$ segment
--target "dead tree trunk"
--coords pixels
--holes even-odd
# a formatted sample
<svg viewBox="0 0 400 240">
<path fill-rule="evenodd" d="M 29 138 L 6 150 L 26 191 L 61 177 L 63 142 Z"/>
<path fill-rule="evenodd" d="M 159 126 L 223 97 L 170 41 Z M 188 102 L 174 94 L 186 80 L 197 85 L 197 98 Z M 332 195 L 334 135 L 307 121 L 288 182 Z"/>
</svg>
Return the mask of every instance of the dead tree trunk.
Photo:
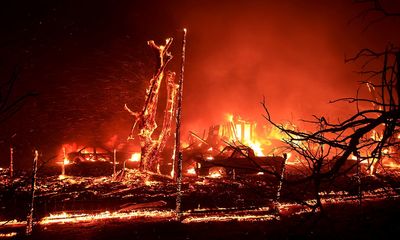
<svg viewBox="0 0 400 240">
<path fill-rule="evenodd" d="M 175 103 L 176 87 L 174 83 L 175 73 L 168 73 L 166 78 L 168 95 L 166 110 L 165 111 L 163 124 L 161 132 L 157 139 L 153 139 L 152 135 L 157 127 L 156 116 L 160 86 L 161 82 L 164 77 L 165 70 L 168 63 L 172 58 L 171 54 L 168 50 L 172 43 L 172 38 L 168 38 L 165 45 L 156 45 L 153 41 L 149 41 L 148 45 L 156 51 L 157 55 L 157 70 L 150 82 L 150 84 L 145 93 L 147 93 L 144 106 L 141 112 L 133 112 L 125 104 L 125 109 L 135 118 L 134 123 L 131 129 L 131 133 L 128 139 L 133 139 L 136 125 L 138 125 L 139 134 L 138 134 L 141 146 L 141 153 L 140 170 L 151 171 L 155 171 L 157 161 L 159 152 L 161 152 L 170 133 L 171 129 L 171 124 L 175 108 Z"/>
<path fill-rule="evenodd" d="M 33 222 L 34 204 L 35 193 L 36 181 L 37 165 L 38 159 L 38 155 L 39 155 L 37 150 L 35 150 L 35 154 L 33 162 L 32 176 L 31 187 L 31 200 L 29 212 L 27 218 L 26 235 L 31 235 L 33 226 Z"/>
</svg>

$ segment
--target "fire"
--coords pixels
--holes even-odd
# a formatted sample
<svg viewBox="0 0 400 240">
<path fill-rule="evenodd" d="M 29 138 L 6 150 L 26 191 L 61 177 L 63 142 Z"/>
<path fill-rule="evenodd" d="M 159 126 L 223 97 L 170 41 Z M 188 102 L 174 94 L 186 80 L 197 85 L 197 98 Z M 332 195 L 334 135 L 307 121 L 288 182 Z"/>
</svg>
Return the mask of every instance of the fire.
<svg viewBox="0 0 400 240">
<path fill-rule="evenodd" d="M 255 155 L 258 156 L 265 156 L 263 152 L 263 150 L 261 146 L 261 143 L 257 142 L 254 142 L 248 141 L 247 144 L 249 147 L 253 149 Z"/>
<path fill-rule="evenodd" d="M 131 159 L 130 157 L 129 161 L 134 162 L 139 162 L 141 158 L 141 153 L 134 153 L 131 155 Z"/>
<path fill-rule="evenodd" d="M 224 173 L 224 169 L 220 167 L 213 167 L 209 169 L 209 175 L 207 175 L 211 178 L 222 178 Z"/>
<path fill-rule="evenodd" d="M 372 130 L 371 136 L 370 138 L 376 141 L 381 141 L 383 137 L 383 136 L 376 131 L 377 130 Z"/>
<path fill-rule="evenodd" d="M 262 146 L 261 141 L 258 141 L 256 133 L 256 123 L 252 122 L 246 121 L 240 118 L 240 116 L 235 116 L 232 114 L 226 114 L 228 123 L 221 126 L 218 133 L 220 137 L 224 137 L 228 139 L 230 143 L 237 144 L 242 144 L 248 146 L 253 149 L 256 156 L 265 156 Z"/>
<path fill-rule="evenodd" d="M 209 177 L 214 178 L 221 178 L 222 176 L 223 175 L 219 172 L 214 172 L 210 173 Z"/>
<path fill-rule="evenodd" d="M 196 171 L 194 167 L 191 168 L 190 167 L 187 171 L 187 174 L 194 175 L 196 175 Z"/>
</svg>

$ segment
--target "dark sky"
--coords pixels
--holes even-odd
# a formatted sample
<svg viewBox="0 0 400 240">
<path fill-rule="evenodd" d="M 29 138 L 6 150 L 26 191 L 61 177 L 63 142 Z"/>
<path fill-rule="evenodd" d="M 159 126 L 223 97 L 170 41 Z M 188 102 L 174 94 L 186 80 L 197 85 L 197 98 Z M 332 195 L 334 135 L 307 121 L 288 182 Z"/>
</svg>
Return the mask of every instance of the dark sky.
<svg viewBox="0 0 400 240">
<path fill-rule="evenodd" d="M 95 141 L 105 143 L 116 134 L 119 143 L 125 141 L 132 120 L 122 107 L 126 103 L 138 111 L 142 107 L 145 89 L 154 69 L 153 52 L 146 46 L 146 41 L 152 39 L 160 42 L 169 37 L 174 37 L 173 60 L 169 69 L 179 71 L 181 32 L 182 27 L 188 28 L 187 58 L 184 92 L 183 127 L 186 132 L 190 129 L 199 132 L 211 125 L 222 121 L 227 113 L 237 113 L 246 118 L 262 122 L 263 111 L 259 103 L 265 95 L 273 117 L 278 121 L 290 120 L 296 122 L 300 119 L 308 118 L 313 114 L 324 115 L 333 119 L 346 117 L 355 108 L 345 104 L 331 105 L 327 101 L 341 97 L 353 96 L 362 77 L 353 72 L 359 70 L 358 64 L 344 64 L 344 57 L 353 55 L 361 48 L 383 49 L 389 42 L 399 45 L 399 19 L 388 18 L 365 29 L 369 22 L 379 15 L 374 14 L 348 22 L 371 4 L 355 4 L 350 0 L 342 0 L 232 1 L 106 1 L 102 0 L 72 1 L 9 1 L 1 1 L 0 14 L 0 78 L 2 82 L 8 79 L 14 66 L 20 66 L 20 74 L 15 91 L 16 96 L 31 90 L 37 92 L 38 96 L 28 100 L 20 112 L 1 126 L 0 133 L 2 138 L 0 165 L 4 164 L 4 150 L 8 147 L 10 136 L 16 134 L 12 141 L 21 149 L 28 151 L 37 146 L 48 156 L 56 153 L 62 144 L 75 142 L 82 144 Z M 395 0 L 388 0 L 383 3 L 391 10 L 397 9 Z"/>
</svg>

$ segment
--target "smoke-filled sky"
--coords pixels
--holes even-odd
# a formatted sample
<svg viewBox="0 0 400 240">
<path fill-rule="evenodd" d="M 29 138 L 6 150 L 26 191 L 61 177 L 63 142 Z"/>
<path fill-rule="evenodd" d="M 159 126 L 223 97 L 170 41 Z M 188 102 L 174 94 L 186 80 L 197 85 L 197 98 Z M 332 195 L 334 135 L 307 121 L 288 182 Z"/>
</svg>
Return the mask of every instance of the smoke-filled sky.
<svg viewBox="0 0 400 240">
<path fill-rule="evenodd" d="M 399 44 L 399 18 L 389 17 L 368 27 L 369 23 L 381 15 L 373 13 L 363 18 L 354 18 L 363 11 L 373 6 L 369 3 L 354 4 L 351 0 L 329 0 L 307 1 L 301 0 L 213 1 L 209 0 L 187 1 L 25 1 L 2 1 L 0 20 L 0 78 L 2 83 L 8 79 L 14 67 L 19 66 L 19 78 L 15 87 L 14 96 L 30 91 L 38 93 L 36 97 L 28 99 L 22 109 L 8 121 L 2 122 L 0 145 L 3 150 L 8 147 L 11 139 L 17 147 L 27 149 L 38 147 L 51 156 L 64 143 L 77 142 L 83 144 L 94 141 L 105 143 L 116 135 L 117 142 L 124 142 L 129 132 L 132 119 L 123 109 L 125 102 L 134 110 L 141 109 L 144 98 L 144 92 L 155 67 L 153 52 L 146 44 L 147 40 L 153 39 L 160 43 L 167 37 L 174 37 L 172 53 L 175 57 L 170 66 L 171 70 L 179 71 L 182 27 L 188 29 L 185 81 L 184 85 L 183 122 L 184 131 L 193 130 L 199 132 L 211 125 L 223 121 L 226 113 L 236 113 L 247 119 L 262 122 L 263 110 L 259 103 L 265 97 L 272 116 L 278 121 L 306 119 L 314 114 L 327 116 L 332 119 L 342 118 L 354 111 L 354 106 L 343 104 L 328 104 L 329 100 L 355 95 L 361 76 L 355 73 L 360 65 L 344 62 L 345 57 L 354 55 L 358 50 L 366 47 L 382 51 L 388 43 Z M 394 11 L 400 8 L 397 0 L 384 0 L 384 6 Z"/>
</svg>

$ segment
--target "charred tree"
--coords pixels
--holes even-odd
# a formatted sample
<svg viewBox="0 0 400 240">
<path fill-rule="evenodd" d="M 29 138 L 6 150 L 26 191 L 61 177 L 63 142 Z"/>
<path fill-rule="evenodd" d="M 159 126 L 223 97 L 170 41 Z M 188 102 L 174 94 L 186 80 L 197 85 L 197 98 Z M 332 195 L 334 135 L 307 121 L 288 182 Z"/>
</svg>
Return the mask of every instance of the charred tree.
<svg viewBox="0 0 400 240">
<path fill-rule="evenodd" d="M 148 44 L 156 53 L 157 57 L 157 69 L 153 77 L 151 78 L 149 87 L 147 88 L 144 106 L 141 112 L 133 112 L 125 104 L 125 108 L 134 118 L 134 123 L 131 129 L 131 133 L 127 140 L 133 139 L 135 134 L 135 128 L 138 127 L 138 135 L 141 147 L 141 153 L 140 170 L 145 171 L 156 171 L 158 160 L 158 156 L 165 146 L 167 140 L 170 135 L 172 122 L 175 110 L 175 102 L 177 86 L 174 82 L 175 76 L 174 72 L 166 72 L 166 67 L 172 58 L 171 54 L 168 50 L 172 43 L 172 38 L 167 38 L 165 45 L 158 45 L 153 41 L 149 41 Z M 161 132 L 158 137 L 154 138 L 153 134 L 157 127 L 156 116 L 159 94 L 161 83 L 164 78 L 166 79 L 167 93 L 167 100 Z"/>
<path fill-rule="evenodd" d="M 0 83 L 0 123 L 2 123 L 13 116 L 17 112 L 21 109 L 27 98 L 32 96 L 36 96 L 37 94 L 33 92 L 29 92 L 21 95 L 13 99 L 13 94 L 15 91 L 15 84 L 18 79 L 20 71 L 20 67 L 15 67 L 9 79 L 5 81 Z"/>
<path fill-rule="evenodd" d="M 331 102 L 343 101 L 356 104 L 357 110 L 352 116 L 343 121 L 332 122 L 323 117 L 314 116 L 315 120 L 307 121 L 315 126 L 316 131 L 305 131 L 289 128 L 282 124 L 278 124 L 273 121 L 264 100 L 262 104 L 266 113 L 265 117 L 267 121 L 276 127 L 286 135 L 286 143 L 289 150 L 297 154 L 308 166 L 309 171 L 302 178 L 288 183 L 299 183 L 312 182 L 315 188 L 316 208 L 321 206 L 320 198 L 318 193 L 322 182 L 332 182 L 335 178 L 351 171 L 355 168 L 359 168 L 360 163 L 365 163 L 370 174 L 376 175 L 378 167 L 382 167 L 382 159 L 399 158 L 397 151 L 400 145 L 400 106 L 399 102 L 400 90 L 399 78 L 400 58 L 400 50 L 390 45 L 384 52 L 376 52 L 369 49 L 363 49 L 353 58 L 346 59 L 347 62 L 367 58 L 367 64 L 371 58 L 375 60 L 382 59 L 382 66 L 376 70 L 367 70 L 363 69 L 360 73 L 367 76 L 366 80 L 362 81 L 362 85 L 366 86 L 370 93 L 369 97 L 361 97 L 357 93 L 357 97 L 339 99 Z M 359 186 L 358 196 L 361 203 L 361 196 L 360 181 Z"/>
</svg>

